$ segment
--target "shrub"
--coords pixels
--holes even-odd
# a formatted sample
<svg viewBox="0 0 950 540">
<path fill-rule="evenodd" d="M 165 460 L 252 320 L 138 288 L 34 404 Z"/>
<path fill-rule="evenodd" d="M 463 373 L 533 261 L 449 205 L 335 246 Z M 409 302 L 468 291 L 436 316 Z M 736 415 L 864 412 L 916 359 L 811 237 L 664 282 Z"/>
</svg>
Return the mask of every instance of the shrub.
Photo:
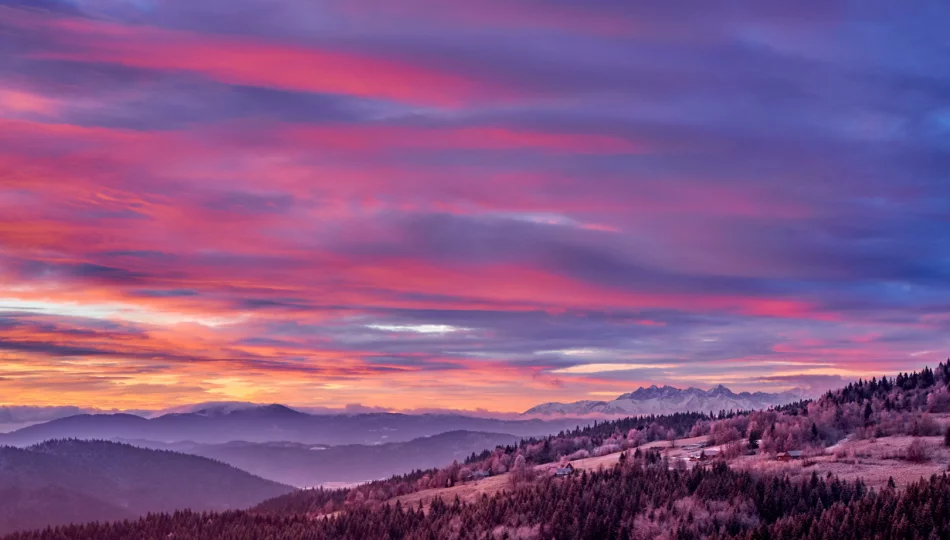
<svg viewBox="0 0 950 540">
<path fill-rule="evenodd" d="M 835 450 L 834 455 L 837 460 L 841 460 L 849 457 L 849 450 L 844 444 L 839 444 Z"/>
<path fill-rule="evenodd" d="M 509 482 L 513 485 L 517 485 L 524 482 L 528 482 L 534 479 L 536 471 L 533 467 L 528 466 L 523 455 L 519 454 L 516 458 L 509 475 Z"/>
<path fill-rule="evenodd" d="M 911 429 L 911 435 L 916 436 L 934 436 L 940 434 L 940 428 L 938 423 L 928 414 L 924 413 L 917 419 L 913 423 Z"/>
<path fill-rule="evenodd" d="M 587 450 L 581 449 L 567 456 L 567 459 L 571 461 L 581 459 L 589 458 L 590 454 Z"/>
<path fill-rule="evenodd" d="M 723 459 L 727 460 L 731 460 L 736 458 L 743 454 L 743 450 L 744 444 L 740 441 L 733 441 L 723 446 L 721 450 L 720 455 Z"/>
<path fill-rule="evenodd" d="M 905 451 L 905 459 L 911 462 L 918 463 L 927 462 L 930 458 L 930 453 L 927 445 L 922 439 L 914 439 Z"/>
<path fill-rule="evenodd" d="M 602 456 L 614 453 L 620 452 L 621 450 L 620 446 L 615 444 L 607 444 L 602 446 L 601 446 L 594 449 L 593 454 L 595 456 Z"/>
<path fill-rule="evenodd" d="M 748 449 L 753 450 L 758 449 L 759 445 L 758 441 L 762 438 L 762 433 L 758 430 L 750 429 L 749 434 L 748 445 Z"/>
<path fill-rule="evenodd" d="M 729 425 L 724 422 L 718 422 L 712 426 L 709 436 L 709 443 L 715 445 L 720 445 L 741 439 L 741 434 L 736 428 Z"/>
</svg>

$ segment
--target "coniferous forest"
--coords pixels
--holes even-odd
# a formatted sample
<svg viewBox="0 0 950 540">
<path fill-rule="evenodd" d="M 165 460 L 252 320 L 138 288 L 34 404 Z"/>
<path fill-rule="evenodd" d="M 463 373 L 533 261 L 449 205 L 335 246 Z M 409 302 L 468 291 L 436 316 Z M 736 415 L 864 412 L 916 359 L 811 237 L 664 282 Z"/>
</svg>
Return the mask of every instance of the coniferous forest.
<svg viewBox="0 0 950 540">
<path fill-rule="evenodd" d="M 387 505 L 375 510 L 363 506 L 335 517 L 277 516 L 264 513 L 232 512 L 217 514 L 186 512 L 152 515 L 137 521 L 76 526 L 10 535 L 5 540 L 208 539 L 333 539 L 400 538 L 413 539 L 472 538 L 630 539 L 666 537 L 684 540 L 703 538 L 765 540 L 876 538 L 946 538 L 950 529 L 950 478 L 944 475 L 920 481 L 902 490 L 888 487 L 876 492 L 859 483 L 815 476 L 795 482 L 786 478 L 754 477 L 721 464 L 687 471 L 671 467 L 654 452 L 631 456 L 609 470 L 582 474 L 572 479 L 551 479 L 469 504 L 437 500 L 427 509 Z"/>
</svg>

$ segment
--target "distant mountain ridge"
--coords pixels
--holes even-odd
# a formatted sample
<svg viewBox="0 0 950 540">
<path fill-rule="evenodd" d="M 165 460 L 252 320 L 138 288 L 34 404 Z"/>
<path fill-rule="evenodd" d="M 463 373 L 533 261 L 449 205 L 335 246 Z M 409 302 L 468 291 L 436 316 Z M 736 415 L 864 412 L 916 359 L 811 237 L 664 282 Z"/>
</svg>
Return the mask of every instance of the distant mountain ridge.
<svg viewBox="0 0 950 540">
<path fill-rule="evenodd" d="M 408 441 L 452 431 L 486 432 L 524 437 L 545 435 L 574 427 L 577 423 L 565 418 L 545 421 L 534 419 L 505 420 L 448 414 L 431 414 L 411 415 L 395 413 L 372 413 L 341 415 L 316 415 L 303 412 L 281 405 L 226 405 L 196 408 L 190 412 L 172 413 L 153 418 L 146 418 L 130 414 L 81 414 L 23 428 L 13 432 L 0 435 L 0 445 L 25 446 L 53 439 L 146 440 L 167 443 L 186 441 L 204 444 L 220 444 L 236 441 L 263 443 L 276 441 L 328 445 L 361 444 L 368 445 Z"/>
<path fill-rule="evenodd" d="M 73 406 L 22 406 L 2 405 L 0 409 L 0 433 L 10 432 L 31 425 L 82 414 L 108 414 L 121 412 L 117 410 L 106 410 Z M 122 412 L 140 416 L 147 415 L 148 411 L 138 411 L 132 410 Z"/>
<path fill-rule="evenodd" d="M 593 414 L 614 415 L 631 415 L 669 414 L 677 412 L 717 412 L 721 410 L 750 410 L 761 409 L 797 401 L 803 398 L 803 392 L 797 389 L 780 393 L 750 392 L 734 393 L 723 385 L 719 385 L 707 391 L 697 388 L 682 389 L 665 385 L 661 387 L 654 385 L 647 388 L 641 387 L 632 392 L 623 394 L 611 401 L 584 400 L 571 403 L 561 403 L 557 402 L 541 404 L 524 412 L 524 416 L 580 416 Z"/>
</svg>

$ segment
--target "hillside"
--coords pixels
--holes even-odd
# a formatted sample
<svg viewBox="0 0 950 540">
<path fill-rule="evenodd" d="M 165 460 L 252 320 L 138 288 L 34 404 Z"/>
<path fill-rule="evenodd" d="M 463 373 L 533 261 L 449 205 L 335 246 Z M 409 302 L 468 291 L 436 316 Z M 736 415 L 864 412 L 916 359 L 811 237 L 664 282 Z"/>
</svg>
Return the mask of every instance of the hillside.
<svg viewBox="0 0 950 540">
<path fill-rule="evenodd" d="M 824 452 L 811 454 L 807 461 L 785 462 L 774 460 L 763 460 L 760 455 L 741 456 L 729 462 L 731 468 L 757 474 L 765 474 L 794 479 L 808 479 L 813 472 L 823 477 L 830 474 L 843 480 L 858 481 L 874 489 L 885 489 L 891 481 L 900 488 L 946 471 L 946 463 L 950 462 L 950 449 L 943 445 L 941 437 L 918 437 L 895 436 L 878 439 L 843 442 Z M 484 495 L 493 496 L 504 491 L 512 491 L 512 473 L 504 473 L 475 481 L 462 483 L 449 487 L 428 489 L 394 497 L 384 502 L 391 504 L 399 503 L 405 507 L 416 507 L 421 503 L 426 509 L 434 500 L 452 501 L 457 498 L 463 502 L 475 503 Z M 687 459 L 694 451 L 689 450 L 708 441 L 706 436 L 665 441 L 657 441 L 637 446 L 641 452 L 654 451 L 662 458 L 667 460 L 675 467 L 681 460 L 685 469 L 696 465 Z M 570 462 L 575 470 L 592 472 L 613 467 L 621 460 L 622 451 L 599 456 L 577 459 Z M 908 462 L 905 457 L 913 441 L 921 441 L 929 457 L 920 461 Z M 536 465 L 534 476 L 544 478 L 550 475 L 554 464 Z M 704 451 L 721 452 L 723 447 L 705 446 Z M 258 508 L 273 508 L 275 501 L 267 501 Z M 284 500 L 293 495 L 279 497 Z"/>
<path fill-rule="evenodd" d="M 295 513 L 316 514 L 328 514 L 353 505 L 369 504 L 374 505 L 398 497 L 419 492 L 458 487 L 463 490 L 470 484 L 476 473 L 493 475 L 490 479 L 477 482 L 480 486 L 485 482 L 492 483 L 503 477 L 507 471 L 517 466 L 520 456 L 525 467 L 549 465 L 563 457 L 569 456 L 574 460 L 617 453 L 633 445 L 641 445 L 646 448 L 665 443 L 671 438 L 686 436 L 698 423 L 709 420 L 708 416 L 698 413 L 678 414 L 673 415 L 636 417 L 607 421 L 541 438 L 523 439 L 514 445 L 500 446 L 473 454 L 466 459 L 440 468 L 425 469 L 341 490 L 323 489 L 300 490 L 263 503 L 255 509 L 270 514 L 291 515 Z"/>
<path fill-rule="evenodd" d="M 379 444 L 391 442 L 402 442 L 459 430 L 507 434 L 524 437 L 548 435 L 586 422 L 566 417 L 551 421 L 533 420 L 502 420 L 447 414 L 432 414 L 414 415 L 386 413 L 347 415 L 311 415 L 280 405 L 228 408 L 211 408 L 185 413 L 173 413 L 150 419 L 128 414 L 91 414 L 77 415 L 27 427 L 7 434 L 0 434 L 0 445 L 26 446 L 47 440 L 60 438 L 146 440 L 169 443 L 187 441 L 205 444 L 222 444 L 234 441 L 261 442 L 285 441 L 306 444 L 342 445 L 347 444 Z"/>
<path fill-rule="evenodd" d="M 474 503 L 436 499 L 427 509 L 399 504 L 378 509 L 362 506 L 321 521 L 299 514 L 285 517 L 236 512 L 210 516 L 190 512 L 156 515 L 131 523 L 96 524 L 11 536 L 7 540 L 165 539 L 192 540 L 216 538 L 239 540 L 278 538 L 287 540 L 465 538 L 689 539 L 712 538 L 724 540 L 865 538 L 941 538 L 950 525 L 950 477 L 945 475 L 914 483 L 902 490 L 886 487 L 880 491 L 867 489 L 861 482 L 849 482 L 813 475 L 800 481 L 759 476 L 733 470 L 723 463 L 686 470 L 672 468 L 655 453 L 648 452 L 614 467 L 565 479 L 546 478 L 533 485 L 478 498 Z"/>
<path fill-rule="evenodd" d="M 435 500 L 452 501 L 458 498 L 464 502 L 473 503 L 478 501 L 483 495 L 492 496 L 506 490 L 511 490 L 513 482 L 512 473 L 504 473 L 475 481 L 462 483 L 449 487 L 429 489 L 395 497 L 386 501 L 390 504 L 398 503 L 407 507 L 416 507 L 421 503 L 427 508 Z M 583 458 L 570 461 L 575 470 L 591 472 L 610 468 L 617 464 L 622 451 L 600 456 Z M 676 439 L 672 448 L 666 448 L 671 444 L 667 441 L 656 441 L 638 446 L 641 451 L 652 450 L 660 451 L 662 456 L 668 455 L 670 450 L 681 452 L 684 446 L 697 443 L 705 438 L 696 438 Z M 546 478 L 557 464 L 550 463 L 533 466 L 534 477 Z M 261 505 L 267 507 L 273 501 L 267 501 Z"/>
<path fill-rule="evenodd" d="M 161 445 L 166 448 L 219 460 L 264 478 L 299 487 L 311 487 L 329 483 L 354 483 L 370 481 L 420 469 L 426 469 L 465 459 L 474 452 L 498 446 L 518 444 L 519 438 L 513 435 L 462 431 L 454 431 L 410 441 L 377 445 L 341 445 L 337 446 L 307 445 L 296 443 L 261 443 L 235 442 L 219 445 L 207 445 L 188 443 Z M 146 441 L 131 441 L 137 445 L 152 445 Z"/>
<path fill-rule="evenodd" d="M 588 400 L 569 403 L 548 403 L 536 406 L 523 413 L 526 416 L 576 416 L 596 414 L 600 415 L 627 416 L 655 414 L 670 414 L 678 412 L 707 412 L 756 410 L 789 403 L 802 399 L 802 393 L 798 390 L 779 393 L 749 392 L 735 393 L 721 385 L 706 391 L 696 388 L 681 389 L 669 386 L 658 387 L 654 385 L 648 388 L 640 388 L 633 392 L 621 395 L 610 401 L 592 401 Z"/>
<path fill-rule="evenodd" d="M 0 531 L 7 532 L 14 530 L 77 522 L 131 518 L 147 513 L 189 508 L 195 510 L 221 510 L 245 508 L 266 499 L 289 492 L 291 488 L 205 458 L 171 452 L 142 449 L 120 444 L 98 441 L 57 440 L 24 449 L 7 447 L 0 449 Z"/>
</svg>

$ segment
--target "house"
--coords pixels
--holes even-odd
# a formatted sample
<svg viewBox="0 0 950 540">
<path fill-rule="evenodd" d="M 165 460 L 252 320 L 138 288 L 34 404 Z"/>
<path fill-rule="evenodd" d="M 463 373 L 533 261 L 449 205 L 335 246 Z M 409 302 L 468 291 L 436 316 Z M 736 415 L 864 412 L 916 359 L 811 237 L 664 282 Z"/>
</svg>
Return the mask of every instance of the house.
<svg viewBox="0 0 950 540">
<path fill-rule="evenodd" d="M 719 451 L 718 449 L 713 448 L 711 449 L 703 449 L 699 452 L 694 452 L 689 454 L 688 461 L 693 462 L 697 462 L 706 461 L 713 458 L 717 456 Z"/>
<path fill-rule="evenodd" d="M 491 470 L 477 470 L 472 473 L 473 480 L 478 480 L 487 478 L 491 476 Z"/>
<path fill-rule="evenodd" d="M 804 455 L 803 451 L 799 450 L 790 450 L 785 452 L 781 452 L 776 455 L 776 459 L 780 461 L 788 461 L 797 459 L 801 459 Z"/>
<path fill-rule="evenodd" d="M 565 477 L 570 476 L 574 474 L 575 470 L 572 464 L 569 463 L 562 467 L 560 466 L 555 469 L 555 477 Z"/>
</svg>

